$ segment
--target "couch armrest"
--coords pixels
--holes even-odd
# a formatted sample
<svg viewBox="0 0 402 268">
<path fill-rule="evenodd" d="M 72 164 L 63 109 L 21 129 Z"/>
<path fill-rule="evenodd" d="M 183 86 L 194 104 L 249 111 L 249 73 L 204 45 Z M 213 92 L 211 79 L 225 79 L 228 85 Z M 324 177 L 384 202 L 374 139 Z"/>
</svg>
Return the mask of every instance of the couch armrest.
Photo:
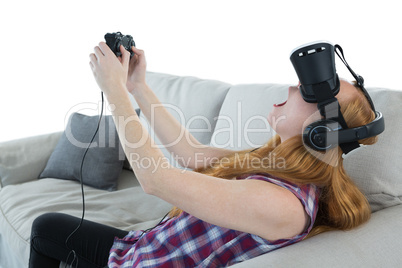
<svg viewBox="0 0 402 268">
<path fill-rule="evenodd" d="M 335 267 L 400 267 L 402 260 L 401 248 L 402 248 L 402 213 L 402 205 L 397 205 L 373 213 L 369 222 L 358 228 L 348 231 L 333 231 L 321 234 L 284 248 L 280 249 L 241 263 L 234 265 L 233 268 L 253 267 L 257 268 L 262 267 Z"/>
<path fill-rule="evenodd" d="M 61 136 L 62 132 L 53 133 L 42 135 L 0 143 L 0 188 L 9 185 L 22 183 L 34 180 L 36 180 L 44 168 L 59 139 Z"/>
</svg>

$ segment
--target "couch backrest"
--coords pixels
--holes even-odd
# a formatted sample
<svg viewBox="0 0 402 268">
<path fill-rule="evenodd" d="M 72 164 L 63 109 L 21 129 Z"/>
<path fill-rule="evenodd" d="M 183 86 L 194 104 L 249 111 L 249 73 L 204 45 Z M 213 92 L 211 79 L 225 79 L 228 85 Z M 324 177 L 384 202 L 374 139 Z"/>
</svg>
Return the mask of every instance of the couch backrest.
<svg viewBox="0 0 402 268">
<path fill-rule="evenodd" d="M 222 147 L 235 150 L 239 150 L 258 147 L 264 144 L 275 135 L 267 120 L 268 115 L 275 103 L 280 103 L 286 100 L 288 93 L 288 85 L 270 84 L 245 84 L 243 85 L 235 85 L 231 87 L 222 105 L 222 107 L 210 145 L 222 148 Z"/>
<path fill-rule="evenodd" d="M 367 197 L 371 205 L 373 211 L 400 204 L 402 204 L 402 107 L 402 91 L 395 91 L 387 89 L 377 88 L 367 88 L 370 94 L 377 110 L 382 112 L 385 120 L 385 131 L 379 137 L 378 142 L 374 145 L 363 147 L 347 155 L 345 161 L 345 167 L 350 175 Z"/>
<path fill-rule="evenodd" d="M 183 77 L 166 74 L 147 72 L 146 79 L 148 84 L 168 110 L 172 113 L 174 117 L 192 133 L 197 140 L 204 144 L 209 144 L 216 125 L 216 119 L 218 116 L 224 99 L 231 85 L 223 82 L 211 80 L 206 80 L 193 77 Z M 141 113 L 140 119 L 148 128 L 148 130 L 158 146 L 161 144 L 159 140 L 154 133 L 149 123 Z M 162 151 L 172 164 L 176 165 L 175 161 L 166 149 L 161 146 Z M 137 108 L 136 104 L 133 105 Z"/>
<path fill-rule="evenodd" d="M 258 147 L 267 142 L 275 133 L 268 124 L 266 119 L 274 103 L 286 101 L 288 85 L 268 84 L 257 84 L 231 85 L 217 81 L 205 80 L 192 77 L 183 77 L 154 73 L 147 73 L 147 82 L 158 96 L 162 102 L 178 109 L 172 112 L 184 125 L 188 126 L 195 137 L 205 144 L 237 150 Z M 377 88 L 368 88 L 377 109 L 382 112 L 385 118 L 386 130 L 380 136 L 378 143 L 374 145 L 360 148 L 347 155 L 344 163 L 349 174 L 367 197 L 374 211 L 402 203 L 402 180 L 399 176 L 402 172 L 402 111 L 401 107 L 402 99 L 402 91 L 395 91 Z M 170 157 L 169 153 L 164 149 L 165 156 Z M 150 130 L 152 136 L 154 131 Z"/>
</svg>

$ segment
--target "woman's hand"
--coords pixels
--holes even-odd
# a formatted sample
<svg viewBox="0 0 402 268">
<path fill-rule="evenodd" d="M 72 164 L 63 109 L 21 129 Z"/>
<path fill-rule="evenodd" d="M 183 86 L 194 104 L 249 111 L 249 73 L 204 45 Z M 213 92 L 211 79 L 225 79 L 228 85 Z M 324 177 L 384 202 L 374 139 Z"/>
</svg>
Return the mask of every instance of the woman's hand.
<svg viewBox="0 0 402 268">
<path fill-rule="evenodd" d="M 143 50 L 137 49 L 133 45 L 132 50 L 134 53 L 133 57 L 130 59 L 128 72 L 127 83 L 127 87 L 128 91 L 132 94 L 135 94 L 137 89 L 146 84 L 145 80 L 146 68 L 146 60 L 145 55 Z"/>
<path fill-rule="evenodd" d="M 100 42 L 99 45 L 94 48 L 94 53 L 90 54 L 90 66 L 96 81 L 103 92 L 108 95 L 114 91 L 126 87 L 127 81 L 127 76 L 129 67 L 130 57 L 130 53 L 125 50 L 123 46 L 119 47 L 122 54 L 122 58 L 118 59 L 105 42 Z"/>
</svg>

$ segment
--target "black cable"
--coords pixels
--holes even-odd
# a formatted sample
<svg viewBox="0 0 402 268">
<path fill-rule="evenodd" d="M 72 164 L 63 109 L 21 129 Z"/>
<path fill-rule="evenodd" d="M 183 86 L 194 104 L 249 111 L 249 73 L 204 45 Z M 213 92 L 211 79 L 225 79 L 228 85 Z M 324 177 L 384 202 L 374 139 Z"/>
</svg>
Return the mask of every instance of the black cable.
<svg viewBox="0 0 402 268">
<path fill-rule="evenodd" d="M 158 223 L 154 226 L 142 231 L 141 235 L 136 239 L 139 240 L 144 234 L 149 232 L 151 231 L 157 227 L 165 223 L 165 218 L 169 215 L 170 211 L 166 213 Z"/>
<path fill-rule="evenodd" d="M 71 254 L 73 255 L 73 259 L 70 266 L 71 268 L 75 261 L 76 263 L 75 267 L 78 267 L 78 259 L 74 249 L 72 249 L 68 246 L 68 242 L 74 234 L 78 231 L 82 224 L 84 219 L 85 213 L 85 202 L 84 191 L 82 175 L 83 171 L 83 167 L 84 161 L 89 149 L 97 134 L 99 130 L 100 125 L 103 114 L 104 100 L 104 96 L 102 91 L 101 93 L 101 97 L 102 103 L 101 110 L 98 123 L 94 134 L 85 151 L 84 152 L 81 163 L 80 168 L 79 178 L 81 186 L 82 202 L 83 207 L 82 211 L 82 215 L 79 223 L 75 230 L 68 236 L 65 242 L 66 247 L 70 250 L 70 251 L 67 257 L 65 266 L 65 268 L 67 264 Z"/>
<path fill-rule="evenodd" d="M 71 255 L 72 255 L 73 259 L 71 262 L 70 267 L 74 267 L 73 266 L 75 262 L 75 267 L 78 267 L 78 259 L 75 251 L 68 246 L 68 242 L 72 237 L 79 229 L 82 225 L 84 219 L 85 213 L 85 200 L 82 175 L 84 161 L 89 149 L 99 130 L 100 125 L 103 114 L 104 102 L 104 96 L 102 91 L 101 93 L 102 105 L 98 123 L 94 134 L 89 144 L 84 152 L 81 163 L 80 168 L 79 178 L 81 187 L 82 201 L 83 207 L 82 211 L 82 215 L 79 223 L 75 230 L 68 236 L 65 242 L 66 247 L 70 250 L 70 251 L 67 257 L 64 268 L 65 267 L 66 268 Z M 143 231 L 141 235 L 137 238 L 139 239 L 146 233 L 152 230 L 158 226 L 164 223 L 164 219 L 167 217 L 170 212 L 168 212 L 159 222 L 159 223 L 154 226 Z"/>
</svg>

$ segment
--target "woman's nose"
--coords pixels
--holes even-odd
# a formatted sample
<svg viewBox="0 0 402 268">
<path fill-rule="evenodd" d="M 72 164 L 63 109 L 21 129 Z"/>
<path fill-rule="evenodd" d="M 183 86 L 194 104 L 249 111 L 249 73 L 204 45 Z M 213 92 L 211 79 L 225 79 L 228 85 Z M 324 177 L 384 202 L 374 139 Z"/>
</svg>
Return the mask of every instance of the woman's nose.
<svg viewBox="0 0 402 268">
<path fill-rule="evenodd" d="M 302 83 L 298 82 L 297 86 L 290 86 L 289 89 L 299 89 L 299 88 L 301 84 Z"/>
<path fill-rule="evenodd" d="M 290 85 L 289 90 L 298 90 L 298 87 L 296 86 L 291 86 Z"/>
</svg>

